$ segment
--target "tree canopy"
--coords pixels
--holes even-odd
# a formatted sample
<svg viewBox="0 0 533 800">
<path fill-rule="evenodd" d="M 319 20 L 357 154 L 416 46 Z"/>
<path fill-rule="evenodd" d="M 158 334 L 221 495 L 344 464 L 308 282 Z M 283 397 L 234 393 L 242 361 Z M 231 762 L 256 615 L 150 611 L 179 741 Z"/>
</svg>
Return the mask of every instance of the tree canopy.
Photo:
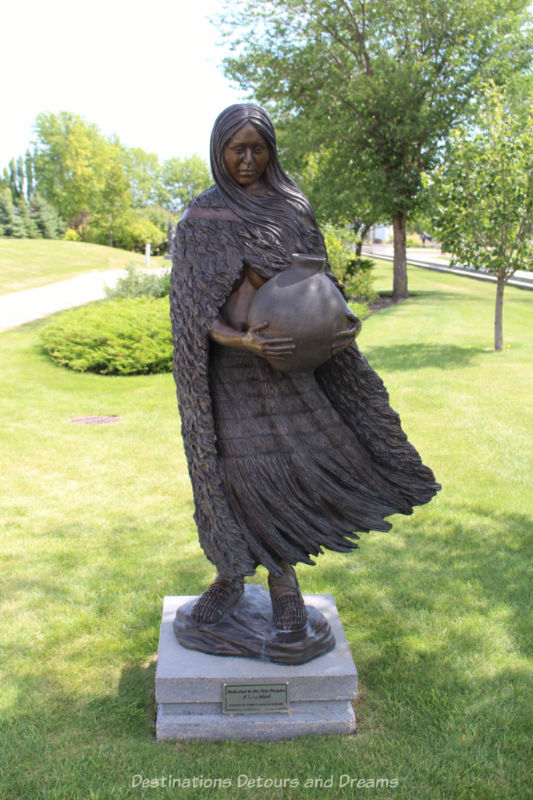
<svg viewBox="0 0 533 800">
<path fill-rule="evenodd" d="M 290 156 L 303 170 L 310 155 L 317 155 L 331 193 L 337 191 L 346 209 L 352 201 L 354 208 L 363 200 L 375 219 L 392 218 L 395 236 L 394 293 L 396 298 L 406 297 L 405 230 L 407 216 L 416 209 L 424 172 L 434 167 L 450 130 L 468 113 L 481 79 L 489 76 L 500 83 L 512 72 L 526 67 L 530 60 L 529 33 L 525 28 L 529 0 L 299 0 L 267 0 L 259 5 L 251 0 L 231 1 L 221 22 L 235 54 L 225 60 L 226 74 L 272 112 Z"/>
<path fill-rule="evenodd" d="M 2 230 L 5 236 L 32 236 L 59 229 L 48 219 L 51 207 L 67 225 L 69 239 L 83 238 L 100 243 L 138 248 L 149 242 L 157 253 L 166 241 L 169 218 L 180 213 L 191 199 L 210 184 L 211 178 L 206 162 L 197 155 L 183 158 L 172 158 L 161 164 L 157 156 L 138 147 L 128 148 L 115 136 L 105 137 L 95 125 L 75 113 L 39 113 L 35 123 L 34 151 L 9 162 L 0 179 Z"/>
<path fill-rule="evenodd" d="M 58 114 L 46 113 L 39 114 L 35 123 L 36 143 L 34 158 L 34 170 L 39 190 L 57 210 L 62 218 L 68 221 L 72 227 L 80 227 L 82 218 L 98 205 L 99 196 L 105 183 L 104 173 L 108 168 L 109 163 L 107 157 L 108 144 L 95 125 L 87 122 L 78 115 L 63 111 Z"/>
<path fill-rule="evenodd" d="M 161 173 L 161 182 L 159 192 L 160 201 L 163 206 L 174 212 L 181 212 L 192 199 L 211 184 L 211 174 L 205 161 L 196 155 L 186 158 L 174 157 L 164 162 Z"/>
</svg>

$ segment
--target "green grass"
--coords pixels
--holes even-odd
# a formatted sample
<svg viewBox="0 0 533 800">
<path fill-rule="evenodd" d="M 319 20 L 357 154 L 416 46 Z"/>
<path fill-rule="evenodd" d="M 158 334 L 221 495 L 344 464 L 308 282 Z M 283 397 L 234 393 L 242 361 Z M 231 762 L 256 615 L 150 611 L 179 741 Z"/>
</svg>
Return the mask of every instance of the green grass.
<svg viewBox="0 0 533 800">
<path fill-rule="evenodd" d="M 358 342 L 384 380 L 410 437 L 444 486 L 437 498 L 408 517 L 394 516 L 392 532 L 364 535 L 359 552 L 325 555 L 315 568 L 298 568 L 304 592 L 333 592 L 360 677 L 357 735 L 298 738 L 290 742 L 154 742 L 154 676 L 162 598 L 166 594 L 195 594 L 205 587 L 213 572 L 197 545 L 189 483 L 179 436 L 174 388 L 170 375 L 115 378 L 71 373 L 50 363 L 37 346 L 42 321 L 0 334 L 2 431 L 0 453 L 2 484 L 0 678 L 0 795 L 3 800 L 109 800 L 146 797 L 215 800 L 358 798 L 410 800 L 513 800 L 528 796 L 532 672 L 529 568 L 532 532 L 532 453 L 533 295 L 508 288 L 504 311 L 506 351 L 491 352 L 494 286 L 410 267 L 411 299 L 367 318 Z M 234 782 L 230 789 L 133 789 L 130 783 L 133 775 L 228 778 Z M 238 775 L 299 780 L 299 787 L 280 790 L 237 788 Z M 340 788 L 341 775 L 362 779 L 398 778 L 398 788 Z M 93 414 L 119 414 L 123 421 L 100 427 L 73 424 L 69 418 Z M 390 264 L 377 267 L 379 288 L 391 288 Z M 304 788 L 306 778 L 331 778 L 332 788 Z"/>
<path fill-rule="evenodd" d="M 73 277 L 86 272 L 125 268 L 126 264 L 133 263 L 140 267 L 144 267 L 144 255 L 124 250 L 89 243 L 51 240 L 13 239 L 0 237 L 0 294 L 8 293 L 44 285 Z M 151 266 L 161 266 L 170 264 L 160 256 L 151 258 Z"/>
</svg>

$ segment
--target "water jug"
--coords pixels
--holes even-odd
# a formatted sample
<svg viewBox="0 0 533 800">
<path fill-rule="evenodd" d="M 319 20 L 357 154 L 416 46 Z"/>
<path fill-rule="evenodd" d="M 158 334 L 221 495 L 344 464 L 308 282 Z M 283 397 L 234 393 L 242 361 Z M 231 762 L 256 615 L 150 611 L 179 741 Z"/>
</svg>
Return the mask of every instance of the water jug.
<svg viewBox="0 0 533 800">
<path fill-rule="evenodd" d="M 292 266 L 266 282 L 256 293 L 250 306 L 248 317 L 249 328 L 267 320 L 270 324 L 261 333 L 268 337 L 289 336 L 293 338 L 296 346 L 293 354 L 284 358 L 268 357 L 269 363 L 284 372 L 301 372 L 312 371 L 331 357 L 331 347 L 337 333 L 354 325 L 346 316 L 353 313 L 339 291 L 324 272 L 326 259 L 316 255 L 292 254 Z"/>
</svg>

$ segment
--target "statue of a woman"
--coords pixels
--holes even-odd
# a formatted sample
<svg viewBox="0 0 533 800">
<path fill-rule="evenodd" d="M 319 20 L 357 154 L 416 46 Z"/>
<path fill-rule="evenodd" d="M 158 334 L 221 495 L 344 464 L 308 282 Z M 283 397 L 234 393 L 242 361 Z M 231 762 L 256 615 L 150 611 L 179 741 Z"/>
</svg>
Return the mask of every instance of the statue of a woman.
<svg viewBox="0 0 533 800">
<path fill-rule="evenodd" d="M 389 530 L 388 514 L 411 514 L 414 505 L 427 503 L 440 487 L 402 431 L 398 415 L 390 408 L 385 387 L 354 344 L 360 323 L 352 314 L 331 342 L 331 359 L 311 373 L 286 374 L 270 365 L 265 356 L 285 357 L 295 350 L 291 335 L 268 338 L 268 321 L 250 328 L 247 311 L 257 290 L 267 281 L 290 266 L 293 252 L 326 256 L 325 245 L 309 202 L 279 164 L 273 126 L 265 111 L 253 105 L 244 104 L 228 107 L 215 121 L 211 141 L 211 165 L 215 184 L 192 201 L 176 229 L 170 302 L 175 350 L 174 372 L 182 423 L 182 432 L 194 494 L 196 520 L 201 546 L 218 571 L 216 579 L 196 603 L 191 616 L 199 623 L 217 623 L 234 605 L 243 593 L 244 579 L 261 563 L 268 570 L 274 622 L 280 630 L 297 630 L 305 625 L 307 615 L 293 566 L 300 562 L 308 564 L 325 548 L 342 552 L 357 547 L 355 531 Z"/>
</svg>

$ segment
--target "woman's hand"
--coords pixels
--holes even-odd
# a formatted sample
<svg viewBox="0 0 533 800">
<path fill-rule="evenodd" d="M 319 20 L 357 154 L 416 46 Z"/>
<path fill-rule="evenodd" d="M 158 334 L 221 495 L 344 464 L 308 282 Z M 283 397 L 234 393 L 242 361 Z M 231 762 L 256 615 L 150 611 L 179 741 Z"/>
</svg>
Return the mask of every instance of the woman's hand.
<svg viewBox="0 0 533 800">
<path fill-rule="evenodd" d="M 332 355 L 335 355 L 353 343 L 353 342 L 361 330 L 362 324 L 361 320 L 353 313 L 347 313 L 346 316 L 349 322 L 352 323 L 350 327 L 339 332 L 335 335 L 335 339 L 332 345 Z"/>
<path fill-rule="evenodd" d="M 270 337 L 261 335 L 261 333 L 269 324 L 268 320 L 251 327 L 242 335 L 241 344 L 242 347 L 256 354 L 266 358 L 272 358 L 281 359 L 292 355 L 295 349 L 294 339 L 291 337 Z"/>
</svg>

